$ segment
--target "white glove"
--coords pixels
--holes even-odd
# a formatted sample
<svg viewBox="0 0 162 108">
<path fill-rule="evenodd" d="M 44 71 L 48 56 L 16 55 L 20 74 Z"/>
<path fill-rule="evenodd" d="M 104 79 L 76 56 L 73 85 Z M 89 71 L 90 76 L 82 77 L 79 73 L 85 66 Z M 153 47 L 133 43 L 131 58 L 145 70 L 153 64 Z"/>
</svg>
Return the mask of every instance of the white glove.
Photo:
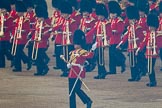
<svg viewBox="0 0 162 108">
<path fill-rule="evenodd" d="M 72 64 L 68 63 L 67 66 L 67 67 L 69 70 L 72 66 Z"/>
<path fill-rule="evenodd" d="M 95 42 L 92 46 L 91 50 L 94 51 L 97 47 L 97 42 Z"/>
</svg>

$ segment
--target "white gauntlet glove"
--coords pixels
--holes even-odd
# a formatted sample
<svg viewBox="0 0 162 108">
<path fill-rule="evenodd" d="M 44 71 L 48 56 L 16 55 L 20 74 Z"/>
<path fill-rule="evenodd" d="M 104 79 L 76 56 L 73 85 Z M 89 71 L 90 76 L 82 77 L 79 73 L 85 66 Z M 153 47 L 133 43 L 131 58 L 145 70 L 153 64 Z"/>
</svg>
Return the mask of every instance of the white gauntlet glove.
<svg viewBox="0 0 162 108">
<path fill-rule="evenodd" d="M 69 63 L 67 65 L 68 70 L 69 69 L 73 66 Z"/>
<path fill-rule="evenodd" d="M 94 51 L 97 47 L 97 42 L 95 42 L 92 46 L 91 50 Z"/>
</svg>

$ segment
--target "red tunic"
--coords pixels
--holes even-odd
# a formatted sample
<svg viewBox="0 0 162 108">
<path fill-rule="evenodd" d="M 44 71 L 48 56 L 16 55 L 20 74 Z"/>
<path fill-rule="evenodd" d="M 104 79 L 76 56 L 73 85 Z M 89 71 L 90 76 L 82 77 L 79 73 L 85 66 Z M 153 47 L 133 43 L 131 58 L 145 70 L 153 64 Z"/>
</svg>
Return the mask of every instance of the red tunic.
<svg viewBox="0 0 162 108">
<path fill-rule="evenodd" d="M 111 35 L 111 27 L 110 22 L 106 20 L 101 20 L 103 21 L 99 20 L 98 20 L 95 25 L 94 28 L 91 29 L 86 35 L 86 37 L 89 37 L 95 34 L 96 36 L 97 47 L 103 47 L 104 45 L 103 40 L 106 38 L 107 41 Z"/>
<path fill-rule="evenodd" d="M 40 31 L 40 24 L 41 26 L 40 22 L 37 21 L 35 26 L 35 30 L 36 30 L 33 36 L 32 35 L 32 40 L 36 40 L 39 38 L 37 37 L 39 34 L 39 32 L 41 32 L 41 40 L 39 41 L 35 41 L 37 45 L 38 43 L 38 48 L 48 48 L 46 47 L 50 44 L 48 44 L 48 40 L 50 36 L 50 33 L 48 31 L 50 28 L 50 21 L 51 20 L 47 19 L 45 21 L 44 19 L 42 26 L 42 30 Z M 36 46 L 35 47 L 36 49 Z"/>
<path fill-rule="evenodd" d="M 124 24 L 123 20 L 119 17 L 118 17 L 114 19 L 110 19 L 111 25 L 111 31 L 112 29 L 111 33 L 112 31 L 110 38 L 110 45 L 116 44 L 120 44 L 119 43 L 121 40 L 121 36 L 124 30 Z"/>
<path fill-rule="evenodd" d="M 15 40 L 15 44 L 16 42 L 19 46 L 19 44 L 23 45 L 26 44 L 27 40 L 27 36 L 30 30 L 30 21 L 27 19 L 23 17 L 18 17 L 16 20 L 15 27 L 13 32 L 13 36 L 15 36 L 17 40 L 17 43 Z M 19 20 L 22 18 L 22 21 Z M 20 29 L 17 28 L 21 27 L 20 28 Z M 16 32 L 17 35 L 15 35 Z"/>
<path fill-rule="evenodd" d="M 85 33 L 88 33 L 86 32 L 90 31 L 90 29 L 94 27 L 96 21 L 95 20 L 93 17 L 89 17 L 87 18 L 82 18 L 80 24 L 79 28 Z M 86 36 L 86 43 L 88 44 L 92 44 L 93 42 L 93 35 L 89 36 L 90 37 Z"/>
<path fill-rule="evenodd" d="M 86 59 L 91 58 L 92 58 L 94 54 L 92 53 L 94 52 L 89 52 L 83 49 L 77 49 L 71 52 L 70 61 L 69 62 L 71 63 L 83 65 L 86 60 Z M 72 66 L 69 73 L 68 77 L 71 78 L 77 78 L 77 74 L 78 76 L 80 72 L 80 68 L 77 66 Z M 85 73 L 86 71 L 84 67 L 83 70 L 80 75 L 81 78 L 85 78 Z"/>
<path fill-rule="evenodd" d="M 126 42 L 128 39 L 128 52 L 130 52 L 136 50 L 139 45 L 143 40 L 145 36 L 144 37 L 143 28 L 137 24 L 133 25 L 128 26 L 128 30 L 127 31 L 124 35 L 124 37 L 121 42 L 122 42 L 122 44 Z"/>
<path fill-rule="evenodd" d="M 158 35 L 157 32 L 153 32 L 155 36 L 155 39 L 153 35 L 152 37 L 152 32 L 150 31 L 148 31 L 142 43 L 140 44 L 139 49 L 139 50 L 143 50 L 143 49 L 146 45 L 146 51 L 145 55 L 146 53 L 146 58 L 148 58 L 153 57 L 153 58 L 157 57 L 157 56 L 159 53 L 159 48 L 162 47 L 162 42 L 161 44 L 162 36 L 162 35 Z M 156 52 L 156 55 L 154 55 L 154 52 Z"/>
<path fill-rule="evenodd" d="M 4 15 L 4 27 L 3 25 L 4 31 L 4 37 L 0 37 L 0 41 L 9 41 L 10 40 L 10 36 L 13 28 L 14 27 L 13 20 L 14 20 L 12 16 L 11 16 L 7 13 L 8 14 Z M 0 26 L 1 24 L 1 15 L 0 17 Z"/>
</svg>

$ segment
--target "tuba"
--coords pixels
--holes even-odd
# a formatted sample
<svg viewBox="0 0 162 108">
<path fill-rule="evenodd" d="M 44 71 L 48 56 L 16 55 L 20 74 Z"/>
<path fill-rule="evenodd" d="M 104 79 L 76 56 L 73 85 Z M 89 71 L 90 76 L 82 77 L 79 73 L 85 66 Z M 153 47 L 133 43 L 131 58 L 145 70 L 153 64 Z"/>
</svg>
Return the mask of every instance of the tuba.
<svg viewBox="0 0 162 108">
<path fill-rule="evenodd" d="M 33 49 L 32 49 L 32 59 L 35 60 L 37 59 L 37 54 L 38 54 L 38 46 L 39 46 L 39 43 L 41 40 L 42 37 L 41 36 L 42 35 L 42 26 L 43 26 L 43 21 L 41 21 L 40 23 L 37 21 L 36 28 L 37 30 L 35 31 L 35 38 L 34 39 Z M 37 28 L 38 28 L 38 29 Z"/>
<path fill-rule="evenodd" d="M 12 48 L 11 53 L 14 57 L 16 54 L 17 47 L 18 41 L 18 40 L 22 38 L 21 36 L 22 26 L 23 21 L 23 17 L 20 17 L 18 21 L 18 27 L 15 28 L 15 33 L 14 34 Z"/>
<path fill-rule="evenodd" d="M 4 36 L 4 32 L 3 27 L 4 29 L 4 16 L 1 12 L 1 14 L 0 27 L 0 37 L 3 37 Z"/>
</svg>

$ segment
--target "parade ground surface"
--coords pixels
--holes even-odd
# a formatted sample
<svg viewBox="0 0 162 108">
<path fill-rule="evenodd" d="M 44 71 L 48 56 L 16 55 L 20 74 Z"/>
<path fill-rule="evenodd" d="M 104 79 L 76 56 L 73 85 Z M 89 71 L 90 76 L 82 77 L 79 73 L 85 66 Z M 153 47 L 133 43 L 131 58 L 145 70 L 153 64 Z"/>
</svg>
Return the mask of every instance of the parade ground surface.
<svg viewBox="0 0 162 108">
<path fill-rule="evenodd" d="M 36 72 L 36 68 L 34 65 L 30 71 L 26 71 L 26 65 L 23 64 L 23 72 L 14 73 L 10 67 L 10 62 L 7 62 L 7 65 L 5 69 L 0 69 L 0 108 L 69 108 L 68 85 L 68 79 L 64 77 L 60 77 L 61 71 L 59 70 L 54 70 L 53 67 L 55 63 L 55 59 L 56 58 L 52 57 L 53 53 L 53 44 L 51 41 L 51 45 L 47 52 L 47 53 L 51 59 L 49 64 L 50 72 L 45 76 L 33 76 L 34 72 Z M 162 73 L 160 70 L 161 65 L 161 61 L 158 59 L 155 67 L 158 86 L 151 88 L 144 86 L 149 81 L 148 76 L 143 77 L 139 82 L 129 82 L 127 81 L 130 76 L 130 72 L 128 60 L 128 56 L 127 58 L 127 63 L 126 72 L 122 74 L 120 72 L 120 67 L 117 68 L 117 75 L 109 75 L 103 80 L 96 80 L 92 78 L 97 74 L 97 68 L 92 72 L 87 73 L 87 77 L 84 81 L 88 87 L 89 87 L 90 91 L 86 91 L 84 87 L 83 88 L 91 98 L 93 102 L 92 108 L 162 108 Z M 86 108 L 86 106 L 81 102 L 79 98 L 77 98 L 77 108 Z M 105 54 L 106 66 L 107 70 L 109 70 L 108 63 L 108 58 L 107 56 L 108 52 L 106 48 Z M 51 11 L 51 8 L 48 9 Z M 125 53 L 126 56 L 128 55 Z"/>
<path fill-rule="evenodd" d="M 53 70 L 53 66 L 54 64 L 55 58 L 52 57 L 53 47 L 51 42 L 51 46 L 48 51 L 48 54 L 51 59 L 49 65 L 50 69 L 49 73 L 45 76 L 33 76 L 33 74 L 36 70 L 36 67 L 34 65 L 30 71 L 26 71 L 26 65 L 23 64 L 23 72 L 14 73 L 10 67 L 10 62 L 7 62 L 7 66 L 6 69 L 0 69 L 0 108 L 69 108 L 68 91 L 68 79 L 64 77 L 60 77 L 61 71 L 59 70 Z M 83 88 L 89 95 L 93 99 L 93 104 L 92 108 L 162 108 L 162 72 L 159 71 L 161 62 L 158 58 L 156 65 L 156 74 L 158 83 L 157 87 L 151 88 L 144 86 L 149 81 L 147 76 L 143 77 L 139 82 L 128 82 L 127 80 L 130 76 L 128 60 L 127 58 L 127 65 L 126 72 L 122 74 L 120 72 L 120 67 L 116 69 L 118 70 L 117 75 L 109 75 L 103 80 L 96 80 L 92 78 L 97 74 L 97 68 L 92 72 L 87 73 L 87 77 L 83 80 L 87 85 L 91 91 L 87 91 L 83 86 Z M 77 97 L 77 108 L 86 108 L 84 104 Z M 108 52 L 106 48 L 105 54 L 107 55 Z M 106 62 L 107 68 L 108 71 L 108 62 Z"/>
</svg>

